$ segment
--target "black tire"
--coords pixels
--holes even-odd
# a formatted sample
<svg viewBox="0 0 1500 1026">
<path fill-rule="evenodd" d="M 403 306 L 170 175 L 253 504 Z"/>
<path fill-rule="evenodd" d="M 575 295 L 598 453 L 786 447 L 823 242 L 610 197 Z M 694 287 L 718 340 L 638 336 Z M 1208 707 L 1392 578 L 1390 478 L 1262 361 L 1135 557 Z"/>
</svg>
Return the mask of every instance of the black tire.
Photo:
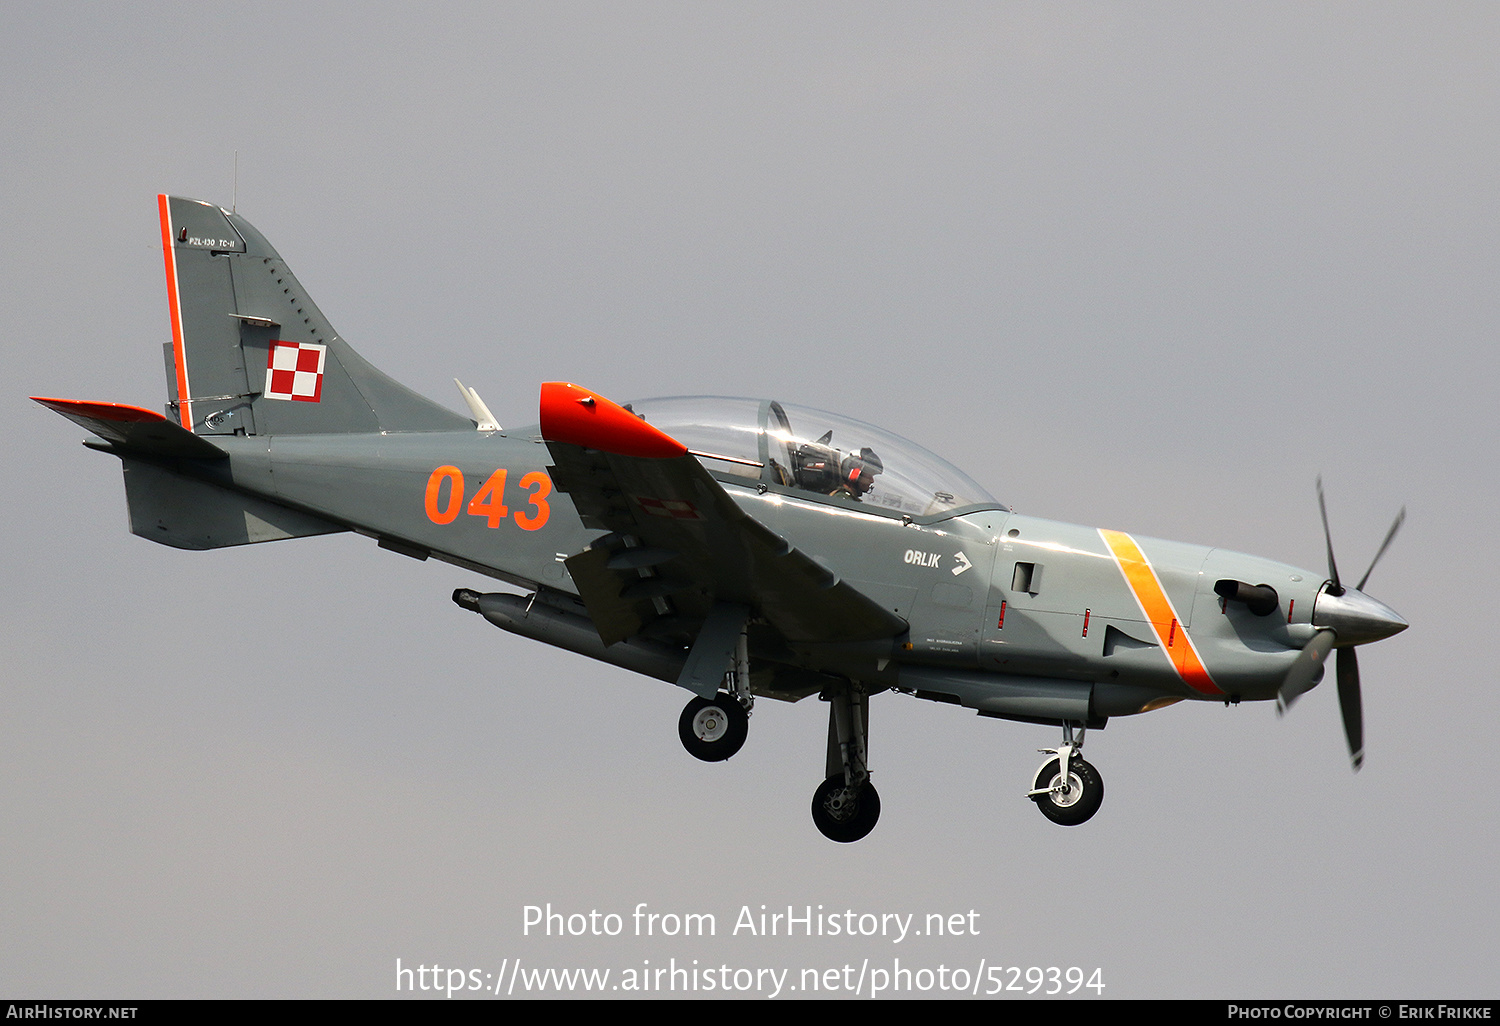
<svg viewBox="0 0 1500 1026">
<path fill-rule="evenodd" d="M 846 789 L 843 775 L 827 778 L 816 790 L 812 802 L 812 814 L 815 825 L 824 836 L 836 842 L 848 843 L 860 840 L 872 831 L 880 816 L 880 800 L 875 788 L 868 782 L 856 789 Z"/>
<path fill-rule="evenodd" d="M 1092 765 L 1080 758 L 1073 757 L 1068 762 L 1070 789 L 1066 794 L 1053 793 L 1034 795 L 1033 799 L 1044 816 L 1056 824 L 1067 826 L 1079 825 L 1090 819 L 1100 808 L 1104 795 L 1102 777 Z M 1034 790 L 1050 789 L 1060 782 L 1060 766 L 1055 758 L 1042 768 L 1034 782 Z"/>
<path fill-rule="evenodd" d="M 679 719 L 679 735 L 685 749 L 696 758 L 708 762 L 724 761 L 736 754 L 743 747 L 748 735 L 748 718 L 744 709 L 734 697 L 720 693 L 712 699 L 695 698 L 686 705 Z"/>
</svg>

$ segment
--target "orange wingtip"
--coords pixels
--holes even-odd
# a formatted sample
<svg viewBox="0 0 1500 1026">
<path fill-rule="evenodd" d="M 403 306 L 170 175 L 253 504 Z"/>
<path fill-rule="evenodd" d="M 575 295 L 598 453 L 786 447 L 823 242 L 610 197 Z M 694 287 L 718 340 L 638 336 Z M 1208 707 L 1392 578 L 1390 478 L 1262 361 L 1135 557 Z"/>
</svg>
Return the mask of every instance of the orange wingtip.
<svg viewBox="0 0 1500 1026">
<path fill-rule="evenodd" d="M 124 404 L 73 400 L 32 396 L 33 400 L 57 412 L 94 419 L 131 423 L 165 421 L 167 417 L 150 410 Z"/>
<path fill-rule="evenodd" d="M 651 458 L 671 458 L 685 455 L 688 451 L 685 446 L 617 404 L 581 386 L 564 382 L 542 383 L 540 394 L 540 419 L 543 438 L 625 456 Z"/>
</svg>

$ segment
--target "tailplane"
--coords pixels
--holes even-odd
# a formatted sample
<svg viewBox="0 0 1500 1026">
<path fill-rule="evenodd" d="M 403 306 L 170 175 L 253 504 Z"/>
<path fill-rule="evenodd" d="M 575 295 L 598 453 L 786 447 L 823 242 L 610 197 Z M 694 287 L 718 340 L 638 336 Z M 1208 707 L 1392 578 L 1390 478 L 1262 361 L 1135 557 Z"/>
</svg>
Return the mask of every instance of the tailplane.
<svg viewBox="0 0 1500 1026">
<path fill-rule="evenodd" d="M 121 404 L 32 397 L 38 402 L 93 432 L 104 441 L 84 443 L 122 458 L 131 529 L 134 534 L 172 547 L 201 550 L 344 531 L 347 527 L 222 485 L 205 476 L 211 466 L 229 457 L 226 450 L 153 411 Z"/>
<path fill-rule="evenodd" d="M 173 340 L 166 348 L 169 408 L 183 428 L 197 435 L 231 435 L 473 430 L 471 422 L 394 381 L 359 356 L 334 330 L 278 254 L 258 231 L 238 215 L 198 200 L 162 195 L 158 198 Z"/>
</svg>

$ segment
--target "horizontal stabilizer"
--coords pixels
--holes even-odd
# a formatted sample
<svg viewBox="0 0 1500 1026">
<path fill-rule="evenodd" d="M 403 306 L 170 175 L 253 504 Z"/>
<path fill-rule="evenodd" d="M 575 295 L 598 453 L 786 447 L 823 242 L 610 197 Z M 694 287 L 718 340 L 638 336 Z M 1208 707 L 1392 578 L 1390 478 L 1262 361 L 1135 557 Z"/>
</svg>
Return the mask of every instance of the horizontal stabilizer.
<svg viewBox="0 0 1500 1026">
<path fill-rule="evenodd" d="M 118 449 L 143 455 L 180 458 L 221 459 L 227 455 L 222 449 L 153 411 L 129 405 L 38 397 L 32 396 L 33 400 L 51 409 L 109 442 Z"/>
</svg>

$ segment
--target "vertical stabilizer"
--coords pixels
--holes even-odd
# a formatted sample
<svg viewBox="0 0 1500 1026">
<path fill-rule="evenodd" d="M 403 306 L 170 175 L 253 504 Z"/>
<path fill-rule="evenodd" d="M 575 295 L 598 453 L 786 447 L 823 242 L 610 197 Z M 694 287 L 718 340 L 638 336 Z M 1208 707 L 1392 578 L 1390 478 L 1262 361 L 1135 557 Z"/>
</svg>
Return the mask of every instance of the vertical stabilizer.
<svg viewBox="0 0 1500 1026">
<path fill-rule="evenodd" d="M 473 430 L 470 421 L 404 387 L 373 367 L 341 339 L 270 244 L 245 219 L 202 201 L 164 195 L 158 197 L 173 341 L 168 356 L 169 407 L 183 427 L 197 434 L 290 434 L 404 431 Z"/>
</svg>

